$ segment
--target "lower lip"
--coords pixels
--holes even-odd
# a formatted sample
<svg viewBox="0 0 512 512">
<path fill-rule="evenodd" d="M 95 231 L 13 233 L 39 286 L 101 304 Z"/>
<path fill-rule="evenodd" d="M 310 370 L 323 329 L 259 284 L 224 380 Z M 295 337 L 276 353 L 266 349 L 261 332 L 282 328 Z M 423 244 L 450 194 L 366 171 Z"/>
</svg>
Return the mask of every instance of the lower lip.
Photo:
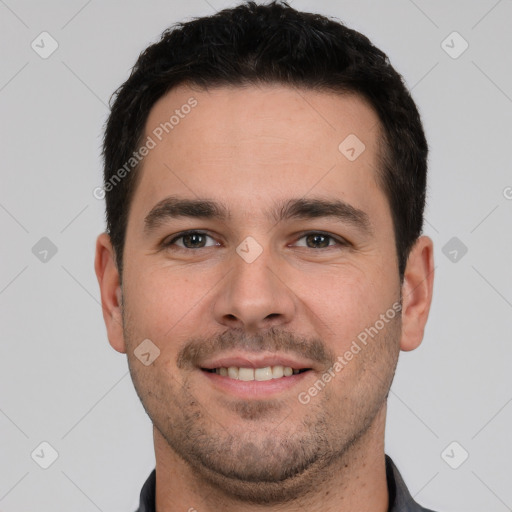
<svg viewBox="0 0 512 512">
<path fill-rule="evenodd" d="M 312 373 L 311 370 L 285 377 L 263 381 L 246 381 L 234 379 L 211 372 L 200 370 L 203 375 L 207 378 L 214 387 L 221 391 L 235 395 L 241 398 L 265 398 L 283 392 L 292 388 L 300 383 Z"/>
</svg>

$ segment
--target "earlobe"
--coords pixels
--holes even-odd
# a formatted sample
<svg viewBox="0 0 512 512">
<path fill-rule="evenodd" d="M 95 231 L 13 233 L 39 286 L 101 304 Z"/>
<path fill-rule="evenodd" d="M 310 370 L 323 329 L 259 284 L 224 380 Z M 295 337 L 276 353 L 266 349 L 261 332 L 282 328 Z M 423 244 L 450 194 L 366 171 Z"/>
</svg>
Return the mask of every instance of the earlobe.
<svg viewBox="0 0 512 512">
<path fill-rule="evenodd" d="M 409 351 L 418 347 L 423 339 L 425 325 L 428 318 L 433 292 L 434 266 L 433 251 L 433 242 L 428 236 L 421 236 L 412 248 L 407 261 L 402 288 L 402 330 L 400 348 L 404 351 Z"/>
<path fill-rule="evenodd" d="M 119 273 L 116 264 L 114 251 L 108 233 L 103 233 L 98 236 L 96 244 L 95 265 L 95 271 L 100 288 L 101 296 L 101 302 L 105 324 L 110 345 L 117 351 L 122 353 L 126 353 L 126 348 L 123 334 L 122 317 L 122 291 L 120 285 Z"/>
</svg>

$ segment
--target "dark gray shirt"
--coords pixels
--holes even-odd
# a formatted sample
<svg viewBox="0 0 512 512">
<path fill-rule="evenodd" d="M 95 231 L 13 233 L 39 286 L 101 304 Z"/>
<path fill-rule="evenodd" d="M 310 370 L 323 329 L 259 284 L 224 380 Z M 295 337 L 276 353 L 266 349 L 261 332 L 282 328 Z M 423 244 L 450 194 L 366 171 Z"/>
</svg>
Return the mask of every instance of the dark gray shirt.
<svg viewBox="0 0 512 512">
<path fill-rule="evenodd" d="M 414 501 L 409 492 L 398 470 L 389 456 L 386 455 L 386 471 L 390 504 L 388 512 L 434 512 L 429 509 L 425 509 Z M 155 491 L 156 473 L 154 469 L 142 488 L 139 507 L 136 512 L 155 512 Z"/>
</svg>

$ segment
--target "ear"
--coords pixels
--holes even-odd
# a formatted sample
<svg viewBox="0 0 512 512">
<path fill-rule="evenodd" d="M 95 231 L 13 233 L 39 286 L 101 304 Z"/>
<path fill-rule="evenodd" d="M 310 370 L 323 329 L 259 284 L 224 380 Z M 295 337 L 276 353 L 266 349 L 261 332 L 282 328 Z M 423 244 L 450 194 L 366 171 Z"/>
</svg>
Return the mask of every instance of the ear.
<svg viewBox="0 0 512 512">
<path fill-rule="evenodd" d="M 120 284 L 119 274 L 115 259 L 115 255 L 108 233 L 103 233 L 98 236 L 96 244 L 95 263 L 95 270 L 101 293 L 101 300 L 103 315 L 107 330 L 107 333 L 110 345 L 117 351 L 122 353 L 126 353 L 126 348 L 123 333 L 122 310 L 122 292 Z"/>
<path fill-rule="evenodd" d="M 434 274 L 433 243 L 429 237 L 421 236 L 412 248 L 407 261 L 402 288 L 402 330 L 400 346 L 403 351 L 413 350 L 419 346 L 422 341 L 432 299 Z"/>
</svg>

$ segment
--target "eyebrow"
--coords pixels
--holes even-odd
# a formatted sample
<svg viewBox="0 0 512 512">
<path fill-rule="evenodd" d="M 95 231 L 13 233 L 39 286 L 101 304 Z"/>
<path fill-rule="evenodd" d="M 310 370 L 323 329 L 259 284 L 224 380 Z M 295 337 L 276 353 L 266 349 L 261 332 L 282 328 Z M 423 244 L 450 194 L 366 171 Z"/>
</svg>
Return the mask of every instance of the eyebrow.
<svg viewBox="0 0 512 512">
<path fill-rule="evenodd" d="M 308 199 L 300 198 L 290 200 L 277 204 L 267 212 L 267 217 L 278 223 L 286 220 L 299 219 L 332 218 L 352 225 L 368 234 L 373 232 L 371 223 L 367 213 L 341 200 L 336 200 L 316 198 Z M 232 217 L 226 205 L 215 201 L 203 199 L 186 199 L 173 196 L 169 196 L 157 203 L 144 219 L 144 232 L 149 235 L 167 221 L 177 218 L 211 219 L 225 221 Z"/>
</svg>

